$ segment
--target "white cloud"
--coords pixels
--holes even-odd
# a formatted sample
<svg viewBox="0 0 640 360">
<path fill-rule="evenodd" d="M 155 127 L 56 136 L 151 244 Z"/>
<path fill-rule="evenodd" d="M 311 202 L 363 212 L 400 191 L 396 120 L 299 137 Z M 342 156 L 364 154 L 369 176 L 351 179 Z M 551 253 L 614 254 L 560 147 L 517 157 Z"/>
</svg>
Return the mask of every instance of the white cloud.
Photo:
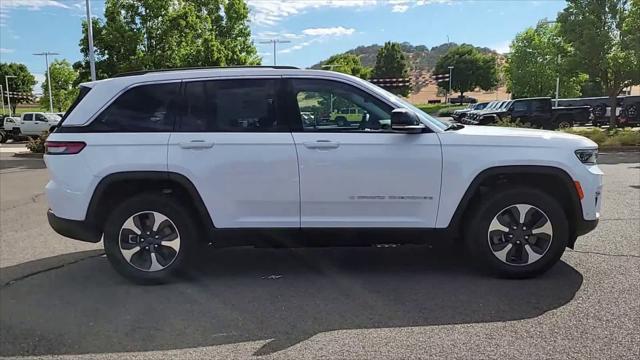
<svg viewBox="0 0 640 360">
<path fill-rule="evenodd" d="M 251 18 L 253 22 L 259 25 L 268 26 L 274 25 L 281 21 L 284 17 L 301 14 L 310 9 L 316 9 L 325 7 L 332 8 L 360 8 L 375 5 L 378 0 L 285 0 L 247 0 L 248 4 L 251 10 Z"/>
<path fill-rule="evenodd" d="M 36 73 L 32 73 L 36 81 L 36 83 L 32 88 L 35 94 L 41 94 L 42 92 L 42 84 L 43 84 L 45 80 L 45 76 L 44 74 Z"/>
<path fill-rule="evenodd" d="M 0 54 L 6 54 L 13 53 L 15 50 L 14 49 L 4 48 L 0 48 Z"/>
<path fill-rule="evenodd" d="M 337 27 L 325 28 L 309 28 L 302 31 L 303 35 L 316 36 L 338 36 L 351 35 L 356 30 L 352 28 L 345 28 L 341 26 Z"/>
<path fill-rule="evenodd" d="M 52 7 L 69 9 L 70 7 L 61 1 L 57 0 L 0 0 L 0 27 L 7 27 L 7 21 L 9 18 L 9 11 L 13 9 L 18 9 L 22 8 L 33 11 L 48 7 Z"/>
<path fill-rule="evenodd" d="M 402 13 L 406 12 L 409 8 L 409 6 L 408 5 L 398 4 L 397 5 L 393 5 L 392 10 L 392 12 L 398 13 Z"/>
<path fill-rule="evenodd" d="M 505 54 L 510 52 L 511 51 L 510 48 L 511 41 L 504 41 L 491 46 L 490 47 L 490 48 L 501 54 Z"/>
<path fill-rule="evenodd" d="M 289 33 L 291 32 L 281 31 L 278 32 L 274 31 L 264 31 L 257 33 L 257 34 L 255 38 L 261 40 L 273 39 L 273 38 L 289 40 L 301 38 L 305 36 L 301 34 Z"/>
<path fill-rule="evenodd" d="M 0 8 L 5 9 L 22 8 L 26 8 L 30 10 L 38 10 L 45 7 L 49 7 L 70 8 L 69 6 L 60 1 L 54 0 L 2 0 L 0 3 Z"/>
<path fill-rule="evenodd" d="M 294 51 L 297 51 L 309 46 L 317 42 L 319 42 L 323 40 L 322 38 L 316 38 L 309 40 L 292 46 L 288 48 L 278 51 L 278 53 L 284 53 L 282 54 L 290 53 Z"/>
</svg>

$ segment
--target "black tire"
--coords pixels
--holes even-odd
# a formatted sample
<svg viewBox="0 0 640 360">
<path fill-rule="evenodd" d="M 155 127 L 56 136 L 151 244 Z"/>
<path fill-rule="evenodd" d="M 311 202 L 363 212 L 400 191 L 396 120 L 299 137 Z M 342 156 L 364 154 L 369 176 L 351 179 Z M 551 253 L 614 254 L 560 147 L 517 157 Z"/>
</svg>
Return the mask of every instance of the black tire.
<svg viewBox="0 0 640 360">
<path fill-rule="evenodd" d="M 339 116 L 335 118 L 337 126 L 342 127 L 349 127 L 350 125 L 346 118 L 342 116 Z"/>
<path fill-rule="evenodd" d="M 191 211 L 177 199 L 169 196 L 158 194 L 141 194 L 124 201 L 112 211 L 105 225 L 104 238 L 104 246 L 107 257 L 117 272 L 131 281 L 142 284 L 155 284 L 168 282 L 184 267 L 197 251 L 198 231 L 198 226 Z M 168 226 L 176 225 L 170 229 L 177 230 L 178 250 L 170 246 L 165 246 L 166 242 L 154 247 L 159 249 L 154 257 L 156 263 L 164 262 L 166 266 L 160 270 L 150 271 L 153 265 L 149 265 L 147 272 L 139 269 L 125 258 L 120 245 L 120 237 L 128 235 L 120 233 L 126 221 L 136 215 L 145 212 L 155 212 L 165 216 L 173 223 Z M 129 244 L 125 241 L 124 245 L 131 246 L 133 250 L 138 250 L 130 258 L 152 263 L 151 254 L 155 251 L 148 249 L 155 246 L 142 246 L 152 243 L 154 232 L 150 234 L 145 245 L 142 235 L 137 237 L 137 241 L 129 239 Z M 158 234 L 165 236 L 161 232 L 161 227 L 157 226 Z M 142 234 L 141 228 L 135 229 Z M 138 220 L 139 224 L 145 220 Z"/>
<path fill-rule="evenodd" d="M 0 131 L 0 143 L 6 143 L 9 137 L 4 131 Z"/>
<path fill-rule="evenodd" d="M 464 233 L 466 245 L 471 255 L 482 269 L 500 277 L 515 278 L 525 278 L 537 276 L 545 272 L 558 262 L 568 244 L 569 228 L 567 217 L 561 205 L 555 199 L 544 192 L 533 188 L 518 186 L 494 194 L 484 198 L 480 204 L 471 210 L 469 226 Z M 527 204 L 541 211 L 551 224 L 552 232 L 549 240 L 541 234 L 531 235 L 531 228 L 539 230 L 541 226 L 530 226 L 528 238 L 532 240 L 524 240 L 525 231 L 516 234 L 515 238 L 507 239 L 513 230 L 508 233 L 500 230 L 489 231 L 494 219 L 517 204 Z M 537 244 L 542 247 L 540 258 L 528 263 L 529 257 L 525 243 L 529 245 L 528 251 Z M 511 242 L 511 247 L 503 246 L 505 260 L 498 259 L 498 252 L 491 246 L 499 247 L 507 242 Z M 537 221 L 535 210 L 524 222 Z M 490 243 L 496 236 L 502 239 L 502 243 Z M 519 253 L 521 262 L 517 262 Z M 548 241 L 547 247 L 543 245 Z"/>
</svg>

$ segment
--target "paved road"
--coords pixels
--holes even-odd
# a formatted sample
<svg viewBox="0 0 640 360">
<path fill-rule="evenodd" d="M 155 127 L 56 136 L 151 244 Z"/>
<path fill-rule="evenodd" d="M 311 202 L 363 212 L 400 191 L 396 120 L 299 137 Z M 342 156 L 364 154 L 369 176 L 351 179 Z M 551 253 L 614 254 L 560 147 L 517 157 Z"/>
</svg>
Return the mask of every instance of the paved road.
<svg viewBox="0 0 640 360">
<path fill-rule="evenodd" d="M 228 249 L 204 255 L 199 265 L 180 282 L 164 286 L 144 287 L 132 285 L 115 274 L 97 246 L 66 240 L 50 231 L 44 217 L 46 206 L 41 190 L 48 178 L 40 160 L 17 160 L 0 153 L 0 283 L 0 356 L 55 355 L 64 358 L 120 359 L 124 356 L 152 358 L 246 358 L 289 359 L 312 358 L 404 359 L 411 358 L 638 358 L 640 350 L 640 153 L 602 155 L 602 167 L 606 174 L 602 222 L 594 232 L 579 239 L 576 249 L 567 251 L 559 264 L 541 278 L 523 281 L 502 280 L 485 277 L 464 264 L 452 251 L 437 243 L 424 247 L 322 249 Z"/>
</svg>

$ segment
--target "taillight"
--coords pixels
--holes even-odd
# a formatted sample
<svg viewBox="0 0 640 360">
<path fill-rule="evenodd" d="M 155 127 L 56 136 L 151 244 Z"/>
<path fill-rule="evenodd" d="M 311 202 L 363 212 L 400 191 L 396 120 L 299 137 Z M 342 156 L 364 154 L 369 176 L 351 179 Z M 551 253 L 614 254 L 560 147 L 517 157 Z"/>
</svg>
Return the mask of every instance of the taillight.
<svg viewBox="0 0 640 360">
<path fill-rule="evenodd" d="M 45 150 L 46 154 L 51 155 L 66 155 L 77 154 L 86 146 L 86 142 L 77 142 L 55 141 L 45 141 Z"/>
</svg>

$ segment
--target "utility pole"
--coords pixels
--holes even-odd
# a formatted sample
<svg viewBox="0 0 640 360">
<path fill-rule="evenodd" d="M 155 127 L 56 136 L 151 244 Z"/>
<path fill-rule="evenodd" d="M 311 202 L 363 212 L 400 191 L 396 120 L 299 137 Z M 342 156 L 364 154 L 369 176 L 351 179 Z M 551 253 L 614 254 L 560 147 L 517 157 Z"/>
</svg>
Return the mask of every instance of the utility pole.
<svg viewBox="0 0 640 360">
<path fill-rule="evenodd" d="M 2 113 L 4 116 L 5 111 L 4 98 L 3 86 L 1 84 L 0 87 L 0 101 L 2 104 Z"/>
<path fill-rule="evenodd" d="M 559 94 L 560 80 L 560 65 L 561 57 L 559 54 L 557 59 L 558 63 L 558 74 L 556 80 L 555 103 L 555 107 L 558 107 Z"/>
<path fill-rule="evenodd" d="M 447 93 L 447 95 L 445 99 L 445 103 L 448 103 L 448 97 L 451 92 L 452 84 L 452 71 L 454 68 L 454 66 L 448 66 L 449 72 L 449 89 Z"/>
<path fill-rule="evenodd" d="M 88 39 L 89 53 L 88 51 L 90 66 L 91 80 L 96 81 L 95 59 L 94 54 L 93 36 L 92 27 L 92 23 L 90 5 L 90 1 L 86 0 L 86 12 L 88 29 Z"/>
<path fill-rule="evenodd" d="M 271 39 L 269 40 L 261 41 L 258 43 L 263 44 L 273 44 L 273 65 L 276 66 L 277 64 L 277 57 L 276 52 L 277 44 L 290 43 L 292 42 L 288 40 L 275 39 Z"/>
<path fill-rule="evenodd" d="M 51 114 L 53 111 L 52 88 L 52 85 L 50 75 L 50 70 L 49 66 L 48 57 L 50 55 L 60 55 L 57 53 L 46 51 L 45 52 L 32 54 L 38 56 L 45 56 L 45 59 L 47 71 L 47 75 L 48 89 L 50 103 L 49 106 Z"/>
<path fill-rule="evenodd" d="M 6 94 L 7 98 L 8 107 L 9 111 L 9 115 L 10 117 L 12 116 L 12 112 L 11 108 L 9 91 L 8 78 L 16 78 L 16 76 L 12 75 L 5 75 Z"/>
</svg>

